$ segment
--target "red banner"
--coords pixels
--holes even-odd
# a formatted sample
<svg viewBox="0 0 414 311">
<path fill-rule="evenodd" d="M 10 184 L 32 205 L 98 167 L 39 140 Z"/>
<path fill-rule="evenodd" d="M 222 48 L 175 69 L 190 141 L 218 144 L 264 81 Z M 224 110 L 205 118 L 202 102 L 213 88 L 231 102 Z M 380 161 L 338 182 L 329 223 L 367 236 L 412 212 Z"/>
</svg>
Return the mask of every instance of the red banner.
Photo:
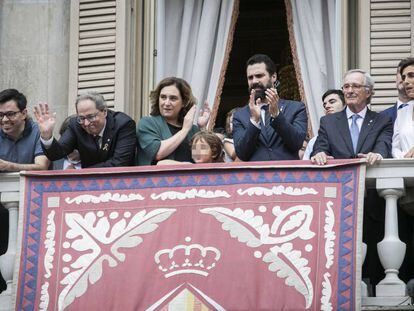
<svg viewBox="0 0 414 311">
<path fill-rule="evenodd" d="M 45 174 L 33 174 L 25 178 L 25 192 L 24 207 L 21 211 L 21 250 L 16 309 L 63 310 L 353 310 L 359 309 L 360 270 L 359 251 L 361 239 L 361 228 L 364 169 L 359 162 L 339 162 L 331 168 L 308 167 L 298 162 L 278 166 L 267 164 L 210 165 L 178 166 L 162 171 L 158 168 L 139 168 L 98 171 L 84 170 L 78 174 L 49 176 Z"/>
</svg>

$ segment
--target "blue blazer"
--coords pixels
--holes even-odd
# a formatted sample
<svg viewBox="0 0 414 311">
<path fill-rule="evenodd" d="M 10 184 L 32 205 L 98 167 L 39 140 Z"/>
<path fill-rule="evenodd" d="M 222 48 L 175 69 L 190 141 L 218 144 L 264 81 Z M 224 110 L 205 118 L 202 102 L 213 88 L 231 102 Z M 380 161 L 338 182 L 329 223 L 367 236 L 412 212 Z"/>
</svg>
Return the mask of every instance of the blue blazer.
<svg viewBox="0 0 414 311">
<path fill-rule="evenodd" d="M 280 113 L 276 118 L 272 119 L 271 124 L 273 131 L 269 140 L 267 136 L 265 126 L 263 124 L 259 130 L 250 120 L 250 110 L 248 105 L 236 111 L 233 117 L 233 135 L 235 150 L 238 157 L 244 161 L 259 161 L 282 160 L 299 160 L 298 152 L 302 146 L 307 132 L 307 115 L 305 105 L 300 102 L 280 99 L 279 103 Z"/>
<path fill-rule="evenodd" d="M 356 158 L 358 153 L 365 153 L 373 152 L 381 154 L 385 158 L 391 157 L 391 150 L 393 130 L 393 124 L 388 116 L 374 112 L 368 109 L 360 131 L 356 152 L 353 151 L 352 141 L 349 128 L 348 120 L 346 114 L 346 108 L 343 111 L 321 117 L 320 126 L 317 138 L 313 149 L 312 156 L 322 151 L 331 156 L 338 159 Z"/>
<path fill-rule="evenodd" d="M 397 112 L 398 108 L 397 107 L 397 103 L 394 104 L 394 105 L 380 112 L 380 114 L 382 114 L 390 117 L 392 121 L 393 125 L 394 124 L 397 117 Z"/>
</svg>

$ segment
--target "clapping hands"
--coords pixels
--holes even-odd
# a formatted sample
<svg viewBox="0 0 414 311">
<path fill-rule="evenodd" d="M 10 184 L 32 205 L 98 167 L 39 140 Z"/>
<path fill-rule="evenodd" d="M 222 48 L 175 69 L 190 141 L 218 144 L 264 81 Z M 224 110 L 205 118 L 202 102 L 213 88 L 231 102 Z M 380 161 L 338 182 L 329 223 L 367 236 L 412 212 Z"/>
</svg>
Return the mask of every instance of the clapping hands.
<svg viewBox="0 0 414 311">
<path fill-rule="evenodd" d="M 205 101 L 203 105 L 200 109 L 199 116 L 197 121 L 197 125 L 202 129 L 206 127 L 210 118 L 211 112 L 209 105 L 207 101 Z"/>
</svg>

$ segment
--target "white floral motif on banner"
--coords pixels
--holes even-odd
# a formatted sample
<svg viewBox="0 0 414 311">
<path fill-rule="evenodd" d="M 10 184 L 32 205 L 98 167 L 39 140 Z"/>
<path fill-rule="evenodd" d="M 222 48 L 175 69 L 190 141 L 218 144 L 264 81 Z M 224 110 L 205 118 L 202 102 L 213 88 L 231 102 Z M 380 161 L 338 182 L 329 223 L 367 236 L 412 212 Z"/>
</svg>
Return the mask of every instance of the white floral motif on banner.
<svg viewBox="0 0 414 311">
<path fill-rule="evenodd" d="M 232 197 L 225 191 L 219 190 L 214 191 L 202 189 L 197 189 L 193 188 L 184 192 L 173 191 L 169 191 L 163 192 L 159 194 L 154 193 L 150 195 L 153 200 L 176 200 L 193 199 L 198 197 L 201 198 L 218 198 L 223 197 L 228 198 Z"/>
<path fill-rule="evenodd" d="M 45 272 L 44 277 L 48 280 L 51 276 L 51 271 L 53 268 L 53 262 L 55 251 L 55 236 L 56 228 L 54 218 L 56 212 L 52 210 L 48 215 L 47 219 L 46 238 L 44 243 L 46 251 L 44 258 L 44 262 Z M 49 286 L 49 282 L 45 281 L 41 288 L 41 294 L 39 306 L 39 310 L 48 310 L 49 300 L 49 294 L 48 290 Z"/>
<path fill-rule="evenodd" d="M 63 310 L 74 301 L 74 299 L 83 295 L 86 291 L 89 285 L 97 282 L 102 276 L 102 270 L 103 262 L 106 261 L 111 268 L 116 267 L 119 262 L 125 261 L 125 253 L 120 252 L 120 248 L 132 248 L 142 243 L 143 239 L 141 236 L 152 232 L 158 228 L 158 224 L 166 220 L 177 210 L 174 209 L 160 208 L 151 211 L 147 213 L 145 209 L 133 215 L 127 211 L 121 215 L 117 212 L 111 211 L 107 216 L 104 211 L 92 212 L 88 212 L 84 215 L 72 212 L 64 215 L 66 225 L 69 227 L 65 235 L 66 239 L 63 243 L 63 249 L 74 249 L 75 251 L 84 253 L 77 258 L 74 258 L 68 253 L 62 255 L 63 262 L 67 264 L 62 269 L 66 276 L 59 282 L 66 287 L 59 293 L 58 303 L 58 309 Z M 102 244 L 110 246 L 110 252 L 104 254 L 100 246 Z M 89 253 L 85 253 L 88 249 Z"/>
<path fill-rule="evenodd" d="M 144 200 L 144 197 L 137 193 L 138 194 L 131 193 L 127 194 L 113 193 L 108 192 L 101 194 L 98 196 L 87 194 L 80 195 L 73 198 L 67 197 L 65 199 L 66 204 L 71 204 L 75 203 L 77 204 L 86 203 L 90 203 L 97 204 L 109 202 L 109 201 L 120 202 L 140 201 Z"/>
<path fill-rule="evenodd" d="M 326 272 L 324 275 L 324 280 L 322 283 L 322 287 L 323 287 L 322 291 L 321 302 L 321 310 L 326 311 L 332 311 L 333 309 L 332 305 L 330 301 L 332 294 L 332 287 L 329 278 L 331 276 L 329 272 Z"/>
<path fill-rule="evenodd" d="M 249 197 L 254 195 L 259 196 L 266 195 L 264 196 L 281 195 L 283 194 L 288 195 L 295 196 L 310 195 L 308 194 L 316 195 L 319 193 L 313 188 L 304 187 L 300 188 L 294 188 L 290 186 L 286 187 L 282 185 L 277 186 L 273 186 L 272 188 L 260 187 L 252 187 L 245 189 L 238 189 L 237 192 L 239 195 L 243 195 L 247 194 Z"/>
<path fill-rule="evenodd" d="M 336 236 L 334 231 L 333 231 L 335 220 L 335 216 L 332 208 L 333 204 L 334 203 L 330 201 L 326 203 L 325 220 L 324 231 L 325 245 L 325 249 L 326 263 L 325 267 L 328 269 L 333 265 L 334 259 L 334 247 L 335 243 L 334 243 Z"/>
<path fill-rule="evenodd" d="M 304 296 L 306 308 L 310 307 L 312 303 L 314 294 L 313 285 L 309 277 L 310 271 L 307 258 L 302 258 L 301 251 L 293 249 L 293 244 L 289 243 L 295 239 L 308 240 L 314 237 L 315 233 L 309 229 L 313 218 L 313 209 L 311 205 L 296 205 L 282 211 L 279 206 L 275 206 L 271 211 L 275 218 L 271 225 L 264 223 L 263 217 L 259 215 L 255 215 L 253 210 L 245 210 L 238 208 L 233 210 L 222 207 L 218 207 L 201 209 L 200 212 L 214 216 L 218 221 L 222 223 L 222 228 L 230 233 L 231 237 L 236 238 L 240 242 L 244 243 L 248 246 L 254 248 L 266 245 L 273 245 L 266 254 L 263 255 L 262 260 L 269 264 L 268 269 L 276 273 L 277 277 L 284 279 L 287 286 L 293 286 L 298 292 Z M 261 257 L 261 252 L 254 252 L 257 258 Z"/>
</svg>

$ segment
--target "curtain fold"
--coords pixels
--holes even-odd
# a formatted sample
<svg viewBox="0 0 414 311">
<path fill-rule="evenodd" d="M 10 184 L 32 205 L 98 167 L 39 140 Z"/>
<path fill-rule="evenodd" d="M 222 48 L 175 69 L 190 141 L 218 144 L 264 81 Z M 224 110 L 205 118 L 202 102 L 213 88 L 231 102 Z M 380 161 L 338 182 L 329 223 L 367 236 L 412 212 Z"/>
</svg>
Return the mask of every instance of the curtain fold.
<svg viewBox="0 0 414 311">
<path fill-rule="evenodd" d="M 292 17 L 294 38 L 296 50 L 291 52 L 296 53 L 300 68 L 296 68 L 300 75 L 303 85 L 304 94 L 310 120 L 314 134 L 317 134 L 320 117 L 324 115 L 321 97 L 327 89 L 340 87 L 341 79 L 339 71 L 341 67 L 340 50 L 340 32 L 341 22 L 337 17 L 338 7 L 340 4 L 340 0 L 290 0 Z"/>
<path fill-rule="evenodd" d="M 157 0 L 157 45 L 156 78 L 157 82 L 168 76 L 176 76 L 184 79 L 190 83 L 194 94 L 198 100 L 199 105 L 207 100 L 210 106 L 213 107 L 220 80 L 221 72 L 226 55 L 226 49 L 235 0 Z"/>
</svg>

